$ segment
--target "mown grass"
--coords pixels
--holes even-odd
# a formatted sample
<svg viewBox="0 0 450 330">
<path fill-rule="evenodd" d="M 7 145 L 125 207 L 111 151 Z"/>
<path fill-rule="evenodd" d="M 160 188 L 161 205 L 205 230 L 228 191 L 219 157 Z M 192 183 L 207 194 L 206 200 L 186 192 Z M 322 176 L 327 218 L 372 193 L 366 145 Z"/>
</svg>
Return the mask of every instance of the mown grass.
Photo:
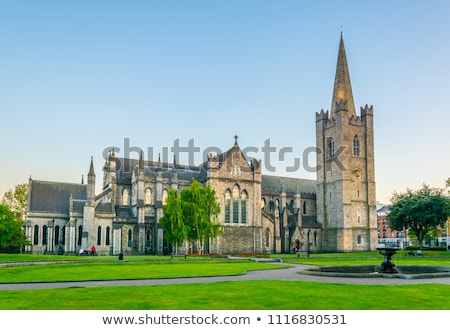
<svg viewBox="0 0 450 330">
<path fill-rule="evenodd" d="M 0 309 L 7 310 L 143 310 L 147 309 L 174 310 L 225 310 L 229 309 L 248 310 L 386 310 L 448 310 L 450 305 L 450 285 L 433 284 L 377 285 L 363 285 L 274 280 L 270 281 L 237 281 L 210 283 L 122 287 L 80 287 L 60 289 L 16 290 L 0 291 Z M 200 258 L 142 257 L 126 257 L 126 262 L 118 262 L 116 257 L 84 257 L 17 255 L 0 255 L 0 262 L 43 261 L 47 262 L 67 260 L 84 261 L 86 263 L 54 264 L 27 266 L 17 266 L 0 268 L 0 282 L 60 281 L 98 279 L 150 278 L 225 275 L 238 274 L 253 269 L 282 266 L 241 260 L 232 260 Z M 274 255 L 289 263 L 328 265 L 380 264 L 383 257 L 377 253 L 367 253 L 335 254 L 314 254 L 309 257 L 292 255 Z M 445 253 L 428 254 L 424 257 L 408 257 L 398 254 L 394 259 L 395 264 L 434 265 L 450 265 L 450 253 Z"/>
<path fill-rule="evenodd" d="M 41 282 L 100 280 L 129 279 L 172 278 L 202 276 L 237 275 L 242 274 L 250 270 L 258 270 L 279 268 L 288 266 L 281 264 L 276 264 L 260 263 L 244 260 L 206 260 L 202 261 L 198 259 L 194 261 L 176 260 L 168 260 L 164 262 L 133 261 L 127 262 L 92 262 L 91 258 L 91 262 L 83 263 L 71 263 L 8 267 L 0 268 L 0 283 Z"/>
<path fill-rule="evenodd" d="M 148 286 L 128 287 L 110 287 L 51 289 L 15 291 L 0 291 L 0 309 L 13 310 L 178 310 L 369 310 L 447 310 L 450 305 L 450 286 L 433 284 L 409 285 L 357 285 L 291 281 L 269 281 L 247 281 Z"/>
</svg>

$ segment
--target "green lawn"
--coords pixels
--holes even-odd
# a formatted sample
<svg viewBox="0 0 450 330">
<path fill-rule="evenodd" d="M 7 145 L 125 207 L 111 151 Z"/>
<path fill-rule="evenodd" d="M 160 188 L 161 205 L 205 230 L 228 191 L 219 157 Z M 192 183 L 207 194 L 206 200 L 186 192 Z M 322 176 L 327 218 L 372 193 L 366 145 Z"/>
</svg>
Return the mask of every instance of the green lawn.
<svg viewBox="0 0 450 330">
<path fill-rule="evenodd" d="M 95 287 L 87 288 L 83 286 L 61 289 L 19 290 L 0 291 L 0 310 L 78 310 L 82 309 L 127 310 L 189 310 L 232 310 L 365 310 L 448 310 L 450 305 L 450 285 L 434 284 L 374 285 L 362 285 L 274 280 L 270 281 L 237 281 L 210 283 L 122 287 Z M 249 270 L 284 266 L 241 260 L 195 258 L 145 257 L 126 257 L 126 262 L 118 262 L 116 257 L 86 257 L 7 255 L 0 255 L 0 262 L 9 262 L 70 260 L 85 261 L 87 263 L 53 264 L 28 266 L 15 266 L 0 268 L 0 282 L 64 281 L 73 280 L 125 278 L 152 278 L 240 274 Z M 280 256 L 285 262 L 328 265 L 380 264 L 383 257 L 377 253 L 351 254 L 329 254 L 305 256 L 287 255 Z M 450 265 L 450 254 L 439 253 L 418 257 L 405 257 L 400 254 L 394 259 L 395 264 Z"/>
<path fill-rule="evenodd" d="M 203 260 L 198 259 L 192 260 L 173 260 L 169 259 L 165 262 L 159 261 L 104 262 L 72 263 L 8 267 L 0 268 L 0 283 L 33 282 L 46 282 L 92 280 L 135 279 L 188 277 L 201 276 L 236 275 L 242 274 L 250 270 L 275 269 L 273 268 L 289 267 L 283 264 L 276 264 L 260 263 L 244 260 Z"/>
<path fill-rule="evenodd" d="M 285 281 L 247 281 L 170 285 L 127 287 L 112 287 L 51 289 L 33 290 L 0 291 L 0 309 L 12 310 L 95 310 L 209 310 L 384 310 L 447 310 L 450 305 L 450 286 L 433 284 L 411 285 L 353 285 L 309 282 Z"/>
</svg>

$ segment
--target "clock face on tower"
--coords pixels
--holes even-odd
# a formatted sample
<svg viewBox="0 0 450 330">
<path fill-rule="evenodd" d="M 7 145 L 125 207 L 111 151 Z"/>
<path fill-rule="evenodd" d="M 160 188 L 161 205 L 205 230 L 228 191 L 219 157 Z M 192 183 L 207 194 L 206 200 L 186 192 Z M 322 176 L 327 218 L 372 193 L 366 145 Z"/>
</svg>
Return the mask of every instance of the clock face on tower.
<svg viewBox="0 0 450 330">
<path fill-rule="evenodd" d="M 361 176 L 361 169 L 357 168 L 353 169 L 352 173 L 355 178 L 360 178 Z"/>
</svg>

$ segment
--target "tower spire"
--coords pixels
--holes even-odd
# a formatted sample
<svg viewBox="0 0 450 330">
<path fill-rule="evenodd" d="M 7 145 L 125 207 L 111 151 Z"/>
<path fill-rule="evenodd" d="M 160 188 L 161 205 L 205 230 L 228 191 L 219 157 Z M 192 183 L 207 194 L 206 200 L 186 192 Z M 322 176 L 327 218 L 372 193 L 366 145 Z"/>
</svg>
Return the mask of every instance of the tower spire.
<svg viewBox="0 0 450 330">
<path fill-rule="evenodd" d="M 145 170 L 144 169 L 143 153 L 143 151 L 141 150 L 139 158 L 139 163 L 138 168 L 139 166 L 139 171 Z"/>
<path fill-rule="evenodd" d="M 330 117 L 333 117 L 337 111 L 337 104 L 341 103 L 341 101 L 345 101 L 347 103 L 346 108 L 348 111 L 348 117 L 355 116 L 356 118 L 356 113 L 352 91 L 348 66 L 346 56 L 343 38 L 341 29 L 340 42 L 337 63 L 336 67 L 336 71 L 333 94 Z"/>
<path fill-rule="evenodd" d="M 88 176 L 95 176 L 93 161 L 93 157 L 91 157 L 90 168 L 88 174 Z"/>
</svg>

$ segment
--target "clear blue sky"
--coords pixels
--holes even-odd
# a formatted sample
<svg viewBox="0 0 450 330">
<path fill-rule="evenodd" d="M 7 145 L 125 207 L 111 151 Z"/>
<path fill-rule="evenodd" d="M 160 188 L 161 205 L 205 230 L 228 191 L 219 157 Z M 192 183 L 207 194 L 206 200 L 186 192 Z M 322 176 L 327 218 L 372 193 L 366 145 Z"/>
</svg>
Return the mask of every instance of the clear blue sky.
<svg viewBox="0 0 450 330">
<path fill-rule="evenodd" d="M 283 163 L 275 153 L 271 155 L 271 165 L 278 171 L 273 174 L 315 179 L 315 173 L 301 169 L 293 173 L 284 172 L 307 148 L 315 145 L 315 112 L 330 109 L 340 31 L 342 25 L 356 107 L 373 104 L 375 116 L 375 160 L 377 200 L 387 203 L 393 192 L 418 187 L 423 183 L 442 187 L 450 172 L 449 128 L 450 118 L 450 1 L 233 1 L 42 1 L 0 1 L 0 97 L 1 129 L 0 194 L 31 177 L 38 180 L 77 182 L 87 173 L 92 155 L 98 182 L 102 179 L 103 151 L 111 146 L 124 147 L 124 138 L 129 139 L 131 145 L 143 149 L 148 159 L 147 148 L 153 147 L 155 160 L 164 147 L 172 147 L 176 138 L 183 147 L 192 139 L 201 151 L 196 154 L 195 163 L 200 163 L 204 149 L 213 146 L 224 151 L 232 146 L 237 133 L 241 147 L 256 147 L 260 152 L 267 138 L 276 149 L 293 148 Z M 251 153 L 258 159 L 264 156 L 260 153 Z"/>
</svg>

